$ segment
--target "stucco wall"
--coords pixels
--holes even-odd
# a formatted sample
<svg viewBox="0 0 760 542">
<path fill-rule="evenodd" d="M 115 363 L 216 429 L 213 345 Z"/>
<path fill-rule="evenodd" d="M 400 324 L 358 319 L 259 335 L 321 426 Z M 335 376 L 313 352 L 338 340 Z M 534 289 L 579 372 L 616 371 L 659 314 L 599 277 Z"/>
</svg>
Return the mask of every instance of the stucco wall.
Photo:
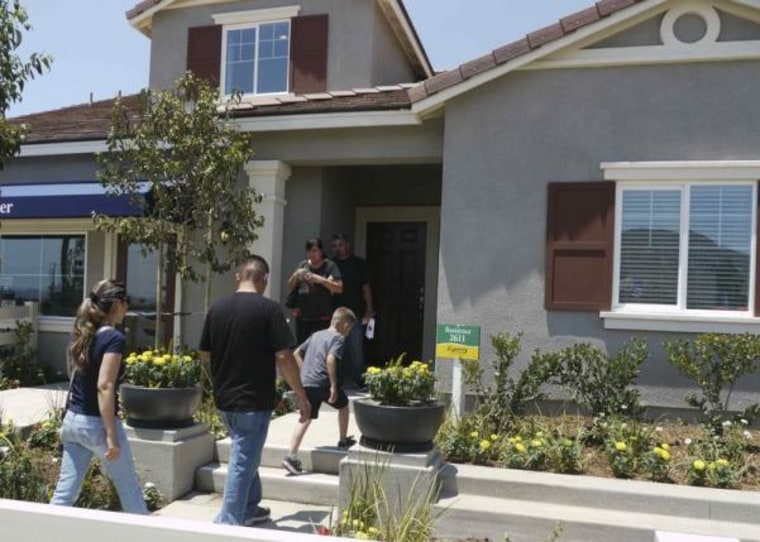
<svg viewBox="0 0 760 542">
<path fill-rule="evenodd" d="M 150 75 L 150 86 L 156 88 L 171 88 L 175 80 L 183 74 L 186 68 L 187 40 L 187 28 L 195 26 L 213 25 L 213 14 L 298 5 L 302 6 L 299 15 L 329 14 L 329 20 L 327 89 L 332 90 L 365 87 L 386 82 L 385 78 L 405 75 L 403 68 L 392 67 L 390 62 L 407 61 L 402 57 L 384 57 L 388 64 L 380 68 L 374 68 L 375 50 L 388 51 L 393 47 L 382 42 L 392 38 L 390 31 L 378 31 L 375 18 L 382 15 L 376 10 L 374 0 L 259 0 L 237 2 L 168 10 L 159 13 L 154 17 L 151 50 Z M 405 76 L 403 81 L 410 81 Z"/>
<path fill-rule="evenodd" d="M 555 181 L 589 181 L 602 179 L 601 161 L 702 160 L 758 159 L 760 152 L 760 103 L 757 99 L 760 71 L 758 61 L 547 71 L 514 73 L 447 103 L 444 154 L 438 322 L 482 325 L 483 361 L 494 357 L 488 337 L 499 331 L 524 332 L 523 362 L 534 348 L 558 348 L 576 341 L 589 341 L 613 351 L 633 335 L 646 336 L 653 354 L 641 377 L 646 399 L 656 402 L 679 401 L 684 390 L 667 390 L 662 384 L 687 385 L 665 361 L 658 345 L 667 334 L 604 330 L 598 313 L 547 312 L 543 309 L 547 183 Z M 756 388 L 757 378 L 742 383 L 740 394 Z"/>
</svg>

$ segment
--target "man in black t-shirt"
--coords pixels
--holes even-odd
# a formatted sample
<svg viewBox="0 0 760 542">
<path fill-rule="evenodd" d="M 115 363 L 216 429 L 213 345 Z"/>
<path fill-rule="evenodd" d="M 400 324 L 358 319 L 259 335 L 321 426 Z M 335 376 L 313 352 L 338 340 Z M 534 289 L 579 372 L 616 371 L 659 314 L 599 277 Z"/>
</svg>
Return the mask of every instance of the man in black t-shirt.
<svg viewBox="0 0 760 542">
<path fill-rule="evenodd" d="M 363 375 L 365 371 L 365 366 L 363 342 L 366 325 L 372 317 L 374 312 L 372 295 L 368 270 L 365 261 L 352 253 L 348 236 L 342 233 L 336 233 L 332 240 L 333 260 L 339 268 L 343 284 L 343 292 L 335 297 L 336 306 L 345 306 L 351 309 L 360 321 L 361 325 L 354 325 L 349 336 L 346 340 L 344 361 L 342 365 L 345 369 L 344 380 L 353 382 L 359 388 L 364 387 Z"/>
<path fill-rule="evenodd" d="M 267 286 L 269 269 L 267 262 L 261 257 L 253 256 L 239 268 L 236 278 L 239 287 L 235 293 L 216 302 L 206 316 L 200 343 L 200 350 L 204 361 L 209 361 L 216 405 L 229 431 L 232 442 L 227 480 L 225 484 L 222 508 L 214 522 L 237 525 L 251 525 L 267 521 L 271 515 L 269 509 L 260 505 L 262 490 L 258 470 L 275 400 L 275 382 L 277 369 L 295 394 L 302 422 L 310 418 L 310 406 L 300 381 L 299 368 L 292 353 L 295 343 L 280 305 L 262 296 Z"/>
</svg>

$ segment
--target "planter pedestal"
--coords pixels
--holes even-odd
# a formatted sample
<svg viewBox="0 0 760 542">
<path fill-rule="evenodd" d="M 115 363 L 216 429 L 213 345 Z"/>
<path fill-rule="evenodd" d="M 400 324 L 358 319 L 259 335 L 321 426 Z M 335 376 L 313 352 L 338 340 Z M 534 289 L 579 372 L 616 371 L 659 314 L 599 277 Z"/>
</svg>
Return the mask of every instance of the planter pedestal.
<svg viewBox="0 0 760 542">
<path fill-rule="evenodd" d="M 214 439 L 205 424 L 195 424 L 185 428 L 169 430 L 138 428 L 127 426 L 125 428 L 133 453 L 138 472 L 142 481 L 154 483 L 169 503 L 193 490 L 196 470 L 200 467 L 213 461 L 214 451 Z"/>
<path fill-rule="evenodd" d="M 343 511 L 349 502 L 352 484 L 365 484 L 368 478 L 372 480 L 381 479 L 383 488 L 388 501 L 389 511 L 399 511 L 425 497 L 429 492 L 433 492 L 432 502 L 437 502 L 441 481 L 441 474 L 444 461 L 439 451 L 435 448 L 420 453 L 393 453 L 370 448 L 357 444 L 349 448 L 348 455 L 339 463 L 339 512 Z"/>
</svg>

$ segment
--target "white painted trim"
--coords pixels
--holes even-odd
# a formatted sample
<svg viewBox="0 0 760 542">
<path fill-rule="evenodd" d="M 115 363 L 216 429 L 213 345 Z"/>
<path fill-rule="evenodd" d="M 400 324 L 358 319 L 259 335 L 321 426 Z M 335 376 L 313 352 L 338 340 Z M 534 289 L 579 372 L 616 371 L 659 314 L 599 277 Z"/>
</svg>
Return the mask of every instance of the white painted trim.
<svg viewBox="0 0 760 542">
<path fill-rule="evenodd" d="M 71 333 L 76 318 L 70 317 L 40 316 L 38 322 L 38 327 L 40 332 L 67 333 Z"/>
<path fill-rule="evenodd" d="M 366 256 L 366 234 L 368 222 L 424 222 L 426 226 L 426 240 L 425 297 L 424 317 L 423 326 L 423 359 L 435 359 L 435 324 L 437 320 L 437 293 L 438 284 L 440 237 L 440 207 L 356 207 L 356 224 L 354 249 L 356 254 L 362 257 Z"/>
<path fill-rule="evenodd" d="M 644 314 L 604 311 L 598 315 L 604 320 L 604 329 L 647 331 L 698 333 L 740 333 L 745 332 L 760 333 L 760 318 L 744 317 L 702 317 L 680 314 Z"/>
<path fill-rule="evenodd" d="M 733 181 L 746 180 L 760 180 L 760 160 L 729 160 L 725 161 L 674 161 L 670 162 L 662 161 L 638 162 L 602 162 L 599 167 L 603 170 L 604 180 L 627 181 L 650 181 L 705 180 L 719 182 L 729 180 Z"/>
<path fill-rule="evenodd" d="M 377 0 L 382 4 L 386 6 L 391 12 L 401 27 L 405 36 L 412 48 L 415 55 L 424 69 L 426 77 L 432 77 L 435 73 L 428 61 L 421 44 L 419 40 L 415 38 L 415 32 L 404 15 L 397 0 Z"/>
<path fill-rule="evenodd" d="M 381 111 L 375 112 L 322 113 L 314 114 L 287 115 L 234 119 L 234 123 L 242 130 L 256 132 L 281 131 L 314 130 L 342 128 L 359 128 L 389 126 L 416 126 L 422 124 L 422 120 L 415 114 L 409 111 Z"/>
<path fill-rule="evenodd" d="M 93 154 L 99 152 L 107 152 L 107 144 L 105 140 L 97 140 L 95 141 L 71 142 L 50 143 L 30 144 L 22 145 L 20 151 L 19 157 L 24 158 L 28 157 L 62 155 L 79 154 Z"/>
<path fill-rule="evenodd" d="M 528 70 L 583 68 L 647 64 L 661 64 L 691 62 L 711 62 L 725 60 L 743 60 L 760 58 L 760 39 L 734 42 L 721 42 L 705 44 L 681 44 L 677 46 L 645 46 L 578 50 L 543 60 L 538 60 L 520 69 Z"/>
<path fill-rule="evenodd" d="M 83 235 L 90 231 L 94 231 L 94 224 L 92 218 L 77 218 L 73 219 L 3 219 L 1 234 L 11 234 L 15 235 L 24 234 L 34 235 L 41 234 L 54 234 Z"/>
<path fill-rule="evenodd" d="M 212 17 L 216 25 L 243 25 L 250 24 L 254 25 L 264 23 L 286 20 L 298 16 L 302 6 L 295 5 L 273 8 L 260 9 L 223 13 L 213 14 Z"/>
<path fill-rule="evenodd" d="M 717 42 L 721 28 L 721 21 L 717 12 L 713 6 L 703 0 L 689 0 L 679 5 L 675 6 L 666 13 L 661 23 L 660 34 L 662 41 L 666 47 L 689 47 L 700 44 L 705 45 L 711 45 Z M 704 36 L 695 42 L 690 43 L 679 40 L 675 34 L 675 25 L 679 19 L 685 15 L 695 15 L 702 19 L 706 26 L 706 30 Z"/>
<path fill-rule="evenodd" d="M 418 114 L 423 115 L 440 107 L 447 101 L 500 77 L 510 72 L 515 71 L 561 50 L 583 42 L 591 38 L 598 38 L 600 32 L 613 28 L 622 23 L 634 24 L 635 19 L 648 17 L 661 10 L 663 5 L 671 0 L 651 0 L 638 3 L 619 12 L 615 13 L 600 21 L 582 28 L 555 41 L 550 42 L 531 52 L 516 58 L 498 67 L 482 73 L 421 100 L 413 105 L 412 111 Z"/>
</svg>

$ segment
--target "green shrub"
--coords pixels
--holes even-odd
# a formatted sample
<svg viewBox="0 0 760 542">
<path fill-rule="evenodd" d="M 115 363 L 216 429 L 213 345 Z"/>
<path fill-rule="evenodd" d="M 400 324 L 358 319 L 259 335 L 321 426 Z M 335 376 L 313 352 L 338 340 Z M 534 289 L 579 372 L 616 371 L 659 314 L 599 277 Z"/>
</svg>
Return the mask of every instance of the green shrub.
<svg viewBox="0 0 760 542">
<path fill-rule="evenodd" d="M 549 358 L 534 355 L 526 368 L 515 379 L 510 374 L 510 370 L 521 349 L 522 333 L 515 335 L 501 333 L 491 337 L 491 342 L 496 354 L 496 359 L 491 362 L 493 373 L 493 385 L 484 383 L 484 371 L 479 362 L 462 360 L 464 383 L 473 387 L 476 395 L 476 413 L 484 418 L 484 429 L 491 433 L 504 433 L 516 417 L 524 414 L 532 403 L 545 397 L 540 388 L 554 375 L 555 366 Z"/>
<path fill-rule="evenodd" d="M 646 342 L 641 339 L 634 339 L 625 345 L 614 355 L 610 356 L 600 349 L 587 343 L 577 344 L 552 353 L 542 354 L 536 353 L 536 357 L 543 358 L 546 366 L 552 367 L 557 376 L 552 380 L 564 386 L 573 400 L 589 409 L 593 416 L 621 414 L 634 417 L 639 416 L 642 412 L 639 402 L 639 392 L 634 386 L 642 364 L 649 356 Z"/>
<path fill-rule="evenodd" d="M 738 379 L 757 372 L 760 367 L 760 336 L 746 333 L 737 335 L 715 334 L 704 334 L 697 336 L 693 343 L 683 339 L 668 340 L 663 343 L 668 356 L 668 361 L 683 374 L 693 380 L 700 390 L 701 394 L 691 394 L 686 397 L 687 404 L 700 409 L 703 423 L 708 424 L 719 435 L 722 431 L 722 422 L 730 418 L 728 412 L 733 387 Z M 760 406 L 756 403 L 747 407 L 733 418 L 735 420 L 744 419 L 751 422 L 760 412 Z"/>
<path fill-rule="evenodd" d="M 19 439 L 12 435 L 0 432 L 0 498 L 43 503 L 48 502 L 48 488 L 46 484 L 45 477 L 38 464 L 35 464 L 30 456 L 24 452 Z"/>
<path fill-rule="evenodd" d="M 31 345 L 32 338 L 34 333 L 34 326 L 28 322 L 17 321 L 14 331 L 15 344 L 0 347 L 0 389 L 12 388 L 22 386 L 34 386 L 48 383 L 54 380 L 53 372 L 50 367 L 37 363 L 37 352 Z"/>
</svg>

